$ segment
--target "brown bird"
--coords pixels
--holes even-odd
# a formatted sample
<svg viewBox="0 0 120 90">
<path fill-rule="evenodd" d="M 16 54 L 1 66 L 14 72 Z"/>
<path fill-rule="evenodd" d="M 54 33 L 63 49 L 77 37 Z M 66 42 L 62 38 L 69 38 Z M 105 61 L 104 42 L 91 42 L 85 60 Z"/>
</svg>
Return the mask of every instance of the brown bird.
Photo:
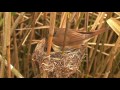
<svg viewBox="0 0 120 90">
<path fill-rule="evenodd" d="M 96 30 L 92 32 L 82 32 L 78 30 L 73 30 L 71 29 L 67 30 L 66 35 L 65 46 L 67 46 L 73 48 L 80 48 L 81 45 L 85 45 L 83 44 L 88 41 L 88 40 L 96 35 L 98 35 L 106 31 L 106 29 L 104 28 L 102 29 Z M 59 28 L 56 33 L 54 37 L 53 38 L 53 43 L 58 46 L 63 46 L 64 39 L 65 29 L 66 28 Z"/>
</svg>

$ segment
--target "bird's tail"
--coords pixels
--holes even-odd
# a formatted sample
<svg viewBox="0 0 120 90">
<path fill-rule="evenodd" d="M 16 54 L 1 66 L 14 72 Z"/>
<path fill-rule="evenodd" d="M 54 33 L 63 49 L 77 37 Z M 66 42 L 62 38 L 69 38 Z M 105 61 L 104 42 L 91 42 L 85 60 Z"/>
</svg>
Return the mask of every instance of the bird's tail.
<svg viewBox="0 0 120 90">
<path fill-rule="evenodd" d="M 92 36 L 90 37 L 98 35 L 106 31 L 106 29 L 104 28 L 102 29 L 96 30 L 91 34 Z"/>
<path fill-rule="evenodd" d="M 85 38 L 86 41 L 88 41 L 95 36 L 100 34 L 106 31 L 108 29 L 103 28 L 102 29 L 96 30 L 95 31 L 86 33 Z M 85 33 L 86 32 L 82 33 L 85 34 Z"/>
</svg>

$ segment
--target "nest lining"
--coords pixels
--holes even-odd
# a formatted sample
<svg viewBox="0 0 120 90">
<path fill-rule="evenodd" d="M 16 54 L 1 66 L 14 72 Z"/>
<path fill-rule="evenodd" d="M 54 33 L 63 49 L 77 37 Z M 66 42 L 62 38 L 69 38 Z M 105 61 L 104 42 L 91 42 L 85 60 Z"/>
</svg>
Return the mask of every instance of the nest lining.
<svg viewBox="0 0 120 90">
<path fill-rule="evenodd" d="M 67 78 L 79 71 L 79 67 L 81 63 L 83 56 L 84 58 L 83 51 L 86 51 L 82 49 L 82 51 L 81 53 L 81 49 L 71 49 L 67 51 L 65 51 L 62 55 L 62 52 L 51 52 L 50 56 L 47 56 L 45 52 L 44 53 L 44 48 L 43 46 L 45 45 L 40 45 L 43 43 L 39 43 L 36 47 L 36 48 L 33 54 L 33 60 L 38 62 L 39 63 L 39 67 L 41 74 L 45 72 L 47 72 L 49 78 L 50 77 L 65 78 Z"/>
</svg>

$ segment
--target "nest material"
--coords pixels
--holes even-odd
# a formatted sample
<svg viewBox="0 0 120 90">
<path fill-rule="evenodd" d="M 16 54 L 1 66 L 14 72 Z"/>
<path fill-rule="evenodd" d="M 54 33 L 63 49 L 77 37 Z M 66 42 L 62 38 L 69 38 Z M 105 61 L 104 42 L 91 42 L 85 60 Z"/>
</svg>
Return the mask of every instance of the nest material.
<svg viewBox="0 0 120 90">
<path fill-rule="evenodd" d="M 79 71 L 79 67 L 81 63 L 82 59 L 83 55 L 84 57 L 83 52 L 84 51 L 82 48 L 82 53 L 80 49 L 72 49 L 65 51 L 62 55 L 62 52 L 51 52 L 50 56 L 47 56 L 45 52 L 44 53 L 44 48 L 43 46 L 45 45 L 45 41 L 44 38 L 42 43 L 38 43 L 38 45 L 37 45 L 35 50 L 33 54 L 33 60 L 38 62 L 39 64 L 39 68 L 42 75 L 45 72 L 47 72 L 49 78 L 54 78 L 52 77 L 59 78 L 67 78 L 71 77 L 71 76 Z"/>
</svg>

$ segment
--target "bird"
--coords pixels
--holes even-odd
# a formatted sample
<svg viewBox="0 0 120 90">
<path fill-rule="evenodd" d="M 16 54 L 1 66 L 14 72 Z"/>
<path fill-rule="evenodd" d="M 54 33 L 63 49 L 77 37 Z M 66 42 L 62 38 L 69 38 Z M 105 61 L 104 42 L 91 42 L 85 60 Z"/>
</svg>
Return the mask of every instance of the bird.
<svg viewBox="0 0 120 90">
<path fill-rule="evenodd" d="M 95 36 L 100 34 L 106 31 L 105 27 L 104 29 L 103 27 L 102 29 L 100 29 L 88 32 L 84 32 L 79 30 L 69 29 L 67 30 L 66 34 L 65 47 L 74 48 L 81 48 L 79 47 L 84 46 L 85 43 Z M 53 38 L 53 44 L 59 46 L 60 47 L 64 46 L 63 45 L 64 40 L 65 28 L 59 28 L 55 29 L 56 33 L 54 37 Z"/>
</svg>

